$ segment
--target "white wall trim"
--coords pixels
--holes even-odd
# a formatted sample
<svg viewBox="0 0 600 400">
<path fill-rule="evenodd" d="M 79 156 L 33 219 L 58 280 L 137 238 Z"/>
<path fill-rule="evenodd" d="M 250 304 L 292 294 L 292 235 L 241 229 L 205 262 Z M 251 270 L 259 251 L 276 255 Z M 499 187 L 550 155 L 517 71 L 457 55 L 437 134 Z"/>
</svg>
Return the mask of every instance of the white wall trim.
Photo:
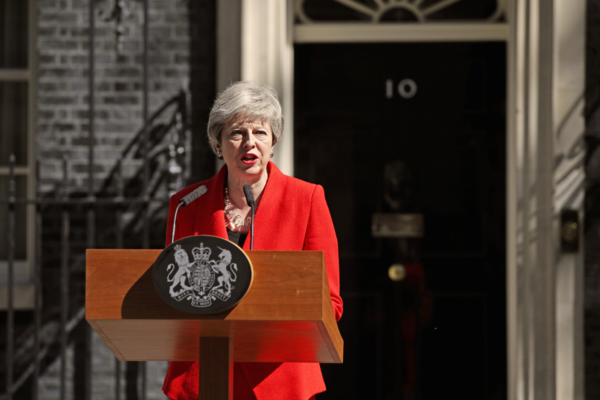
<svg viewBox="0 0 600 400">
<path fill-rule="evenodd" d="M 0 81 L 28 81 L 31 76 L 30 69 L 0 69 Z"/>
<path fill-rule="evenodd" d="M 507 347 L 507 392 L 509 400 L 519 400 L 523 398 L 517 394 L 524 392 L 523 381 L 518 378 L 523 375 L 522 349 L 523 344 L 520 340 L 518 320 L 519 314 L 518 297 L 516 291 L 519 279 L 517 266 L 518 258 L 516 249 L 518 244 L 522 239 L 516 234 L 519 230 L 519 196 L 518 183 L 519 179 L 517 162 L 523 158 L 517 155 L 517 138 L 523 137 L 523 98 L 517 89 L 523 86 L 524 76 L 522 66 L 517 65 L 517 60 L 522 59 L 525 45 L 524 40 L 518 36 L 517 32 L 523 30 L 524 22 L 524 1 L 511 1 L 507 9 L 507 17 L 512 23 L 509 39 L 507 43 L 507 111 L 506 174 L 507 179 L 506 196 L 506 212 L 507 216 L 506 227 L 506 244 L 507 248 L 506 257 Z"/>
<path fill-rule="evenodd" d="M 30 283 L 23 284 L 15 283 L 13 291 L 13 306 L 15 310 L 31 310 L 35 308 L 35 288 L 34 284 Z M 4 285 L 0 287 L 0 310 L 6 310 L 8 307 L 8 286 Z"/>
<path fill-rule="evenodd" d="M 428 23 L 418 24 L 414 23 L 396 24 L 321 23 L 299 25 L 294 26 L 294 42 L 299 43 L 325 43 L 330 42 L 334 43 L 347 42 L 355 43 L 374 42 L 430 42 L 467 41 L 471 42 L 484 41 L 507 41 L 509 36 L 509 25 L 505 23 Z"/>
<path fill-rule="evenodd" d="M 28 142 L 27 155 L 28 159 L 27 166 L 16 166 L 14 171 L 16 176 L 25 176 L 27 180 L 26 194 L 27 198 L 34 198 L 36 193 L 36 159 L 37 97 L 37 29 L 38 7 L 37 0 L 28 0 L 28 49 L 27 68 L 5 69 L 0 69 L 0 82 L 22 82 L 27 83 L 27 118 L 27 138 Z M 32 309 L 34 305 L 34 293 L 32 281 L 36 232 L 35 216 L 36 212 L 34 207 L 28 206 L 26 213 L 26 260 L 14 260 L 14 283 L 15 283 L 13 300 L 15 309 Z M 3 259 L 0 263 L 0 301 L 0 310 L 5 310 L 7 306 L 7 276 L 8 264 Z M 8 176 L 9 168 L 5 165 L 0 168 L 0 176 Z"/>
</svg>

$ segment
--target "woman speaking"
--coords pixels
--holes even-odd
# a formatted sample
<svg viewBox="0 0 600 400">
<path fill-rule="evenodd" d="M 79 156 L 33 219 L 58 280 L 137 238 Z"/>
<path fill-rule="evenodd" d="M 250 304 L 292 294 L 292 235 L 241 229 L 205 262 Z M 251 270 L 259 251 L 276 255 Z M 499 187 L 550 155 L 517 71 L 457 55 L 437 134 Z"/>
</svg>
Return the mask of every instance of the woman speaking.
<svg viewBox="0 0 600 400">
<path fill-rule="evenodd" d="M 249 82 L 238 82 L 231 85 L 217 97 L 210 113 L 207 131 L 209 143 L 216 155 L 226 163 L 214 177 L 183 189 L 171 197 L 170 203 L 167 241 L 169 245 L 174 211 L 181 198 L 201 185 L 206 185 L 207 193 L 190 206 L 179 210 L 175 239 L 196 235 L 212 235 L 228 239 L 244 249 L 249 250 L 250 209 L 243 191 L 244 185 L 250 185 L 257 206 L 254 222 L 254 250 L 324 250 L 333 310 L 338 321 L 342 316 L 343 305 L 339 292 L 339 268 L 337 239 L 322 187 L 284 175 L 270 160 L 283 131 L 283 116 L 276 92 L 268 87 Z M 318 363 L 234 363 L 234 399 L 281 400 L 307 400 L 326 389 Z M 171 362 L 163 386 L 164 393 L 171 399 L 198 400 L 198 362 Z"/>
</svg>

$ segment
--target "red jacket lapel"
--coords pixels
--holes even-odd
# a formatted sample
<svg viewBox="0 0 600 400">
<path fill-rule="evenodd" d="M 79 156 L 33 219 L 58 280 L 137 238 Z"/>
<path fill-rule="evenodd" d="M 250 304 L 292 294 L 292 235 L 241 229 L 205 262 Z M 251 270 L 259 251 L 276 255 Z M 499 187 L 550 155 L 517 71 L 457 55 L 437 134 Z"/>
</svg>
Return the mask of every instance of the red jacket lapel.
<svg viewBox="0 0 600 400">
<path fill-rule="evenodd" d="M 207 194 L 199 198 L 196 207 L 197 207 L 193 231 L 193 235 L 211 235 L 221 237 L 227 239 L 228 237 L 224 221 L 223 202 L 223 192 L 225 179 L 227 175 L 227 169 L 224 165 L 217 174 L 206 182 Z"/>
</svg>

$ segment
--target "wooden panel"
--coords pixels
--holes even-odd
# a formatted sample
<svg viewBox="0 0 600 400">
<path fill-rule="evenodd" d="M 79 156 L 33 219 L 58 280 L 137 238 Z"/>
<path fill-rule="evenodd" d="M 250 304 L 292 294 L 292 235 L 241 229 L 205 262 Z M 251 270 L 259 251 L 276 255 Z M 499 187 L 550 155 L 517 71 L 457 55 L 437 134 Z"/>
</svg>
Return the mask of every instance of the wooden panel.
<svg viewBox="0 0 600 400">
<path fill-rule="evenodd" d="M 87 263 L 86 318 L 120 360 L 152 360 L 191 361 L 198 360 L 199 348 L 198 337 L 230 337 L 234 342 L 234 361 L 286 362 L 342 362 L 342 342 L 333 313 L 322 252 L 283 252 L 261 251 L 247 252 L 254 266 L 254 281 L 248 293 L 237 306 L 225 312 L 210 316 L 188 314 L 172 308 L 159 297 L 152 283 L 151 267 L 161 250 L 87 250 Z"/>
<path fill-rule="evenodd" d="M 124 360 L 198 361 L 198 337 L 232 337 L 235 341 L 234 361 L 261 361 L 280 362 L 285 361 L 308 362 L 319 360 L 321 362 L 336 362 L 317 322 L 257 321 L 209 321 L 171 320 L 149 321 L 143 326 L 135 321 L 113 320 L 94 321 L 97 327 L 104 333 L 104 337 L 109 338 L 112 346 L 120 352 Z"/>
<path fill-rule="evenodd" d="M 305 251 L 295 252 L 248 251 L 247 253 L 255 267 L 255 276 L 250 290 L 239 304 L 231 310 L 205 317 L 186 313 L 172 308 L 161 299 L 154 289 L 150 267 L 160 253 L 160 250 L 87 250 L 86 318 L 91 320 L 102 319 L 216 319 L 239 320 L 320 320 L 322 316 L 322 252 Z"/>
<path fill-rule="evenodd" d="M 86 255 L 86 319 L 121 318 L 121 309 L 125 296 L 135 283 L 139 281 L 160 254 L 161 250 L 87 250 Z"/>
<path fill-rule="evenodd" d="M 231 339 L 226 337 L 202 337 L 200 340 L 200 360 L 199 371 L 203 371 L 199 375 L 199 400 L 233 400 L 233 343 Z"/>
</svg>

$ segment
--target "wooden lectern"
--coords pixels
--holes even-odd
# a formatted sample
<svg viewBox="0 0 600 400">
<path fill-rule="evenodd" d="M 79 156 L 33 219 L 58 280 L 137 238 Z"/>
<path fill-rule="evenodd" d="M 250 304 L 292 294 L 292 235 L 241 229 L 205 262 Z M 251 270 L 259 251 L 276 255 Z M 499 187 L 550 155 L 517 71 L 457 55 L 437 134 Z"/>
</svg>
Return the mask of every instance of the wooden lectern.
<svg viewBox="0 0 600 400">
<path fill-rule="evenodd" d="M 151 267 L 162 250 L 88 250 L 86 268 L 86 319 L 120 361 L 200 361 L 199 399 L 232 399 L 233 373 L 233 362 L 302 362 L 341 363 L 343 359 L 343 343 L 332 308 L 323 251 L 246 251 L 254 269 L 254 280 L 245 297 L 234 307 L 221 313 L 205 316 L 189 314 L 171 307 L 160 298 L 153 285 Z"/>
</svg>

